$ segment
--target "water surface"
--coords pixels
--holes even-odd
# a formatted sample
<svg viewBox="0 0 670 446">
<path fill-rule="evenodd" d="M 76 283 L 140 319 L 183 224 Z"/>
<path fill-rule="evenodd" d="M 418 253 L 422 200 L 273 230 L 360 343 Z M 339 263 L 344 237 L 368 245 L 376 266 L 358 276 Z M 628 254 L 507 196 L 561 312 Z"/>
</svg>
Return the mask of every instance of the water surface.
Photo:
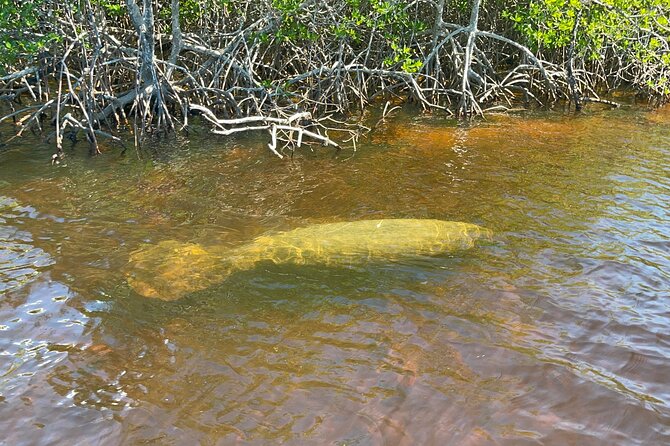
<svg viewBox="0 0 670 446">
<path fill-rule="evenodd" d="M 356 152 L 317 147 L 281 161 L 267 152 L 265 137 L 237 140 L 214 139 L 204 131 L 155 144 L 152 152 L 121 154 L 111 146 L 101 157 L 88 158 L 85 146 L 70 148 L 64 165 L 50 166 L 51 147 L 29 137 L 2 149 L 0 161 L 0 445 L 114 444 L 559 445 L 645 445 L 670 443 L 670 189 L 670 110 L 593 110 L 578 116 L 547 112 L 518 116 L 497 116 L 469 126 L 406 114 L 384 122 Z M 476 223 L 495 231 L 494 241 L 457 255 L 376 264 L 353 268 L 260 264 L 257 268 L 235 274 L 222 283 L 173 303 L 147 299 L 134 293 L 122 276 L 130 254 L 144 244 L 169 240 L 235 247 L 262 233 L 317 223 L 368 218 L 435 218 Z"/>
</svg>

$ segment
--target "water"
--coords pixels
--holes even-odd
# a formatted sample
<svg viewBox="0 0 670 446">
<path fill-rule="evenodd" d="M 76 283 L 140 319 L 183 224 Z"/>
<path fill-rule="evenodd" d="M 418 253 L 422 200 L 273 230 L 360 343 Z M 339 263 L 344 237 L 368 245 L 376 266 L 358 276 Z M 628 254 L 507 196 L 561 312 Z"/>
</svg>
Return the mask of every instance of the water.
<svg viewBox="0 0 670 446">
<path fill-rule="evenodd" d="M 385 122 L 357 151 L 303 150 L 283 161 L 267 153 L 264 137 L 241 140 L 214 139 L 205 132 L 161 143 L 152 156 L 110 148 L 101 157 L 87 158 L 85 146 L 69 149 L 65 165 L 50 166 L 51 147 L 29 138 L 0 152 L 0 445 L 69 444 L 109 445 L 124 444 L 549 445 L 645 445 L 670 443 L 670 277 L 670 109 L 660 110 L 591 111 L 579 117 L 550 113 L 494 118 L 468 127 L 406 114 Z M 340 220 L 410 217 L 468 221 L 494 230 L 494 241 L 457 255 L 347 268 L 262 264 L 174 303 L 138 297 L 127 284 L 122 273 L 130 254 L 143 244 L 172 240 L 235 247 L 267 231 Z"/>
</svg>

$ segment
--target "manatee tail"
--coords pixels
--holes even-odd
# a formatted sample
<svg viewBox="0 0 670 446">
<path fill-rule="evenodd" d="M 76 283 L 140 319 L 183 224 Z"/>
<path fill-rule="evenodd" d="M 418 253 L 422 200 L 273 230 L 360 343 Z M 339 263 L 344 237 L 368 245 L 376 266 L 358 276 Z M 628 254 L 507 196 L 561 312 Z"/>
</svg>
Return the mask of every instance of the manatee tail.
<svg viewBox="0 0 670 446">
<path fill-rule="evenodd" d="M 126 278 L 128 283 L 135 292 L 146 297 L 170 301 L 176 300 L 190 293 L 206 289 L 215 284 L 223 281 L 232 271 L 231 265 L 218 254 L 207 249 L 199 244 L 185 243 L 170 240 L 154 245 L 148 245 L 132 253 L 126 271 Z"/>
</svg>

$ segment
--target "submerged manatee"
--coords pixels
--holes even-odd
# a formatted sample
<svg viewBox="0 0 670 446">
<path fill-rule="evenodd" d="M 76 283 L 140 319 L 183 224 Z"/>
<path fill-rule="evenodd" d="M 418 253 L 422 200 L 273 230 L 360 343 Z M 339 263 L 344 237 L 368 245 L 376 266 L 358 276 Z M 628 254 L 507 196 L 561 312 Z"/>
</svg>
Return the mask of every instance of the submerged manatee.
<svg viewBox="0 0 670 446">
<path fill-rule="evenodd" d="M 258 237 L 251 242 L 238 248 L 224 249 L 174 241 L 166 241 L 136 251 L 130 256 L 128 282 L 135 291 L 143 296 L 169 300 L 175 300 L 190 292 L 201 290 L 223 281 L 226 277 L 236 271 L 252 269 L 259 261 L 270 261 L 277 263 L 339 265 L 361 264 L 370 261 L 395 261 L 403 258 L 447 253 L 472 247 L 478 238 L 490 236 L 490 231 L 473 224 L 429 219 L 386 219 L 320 224 L 309 226 L 285 232 L 272 233 Z"/>
</svg>

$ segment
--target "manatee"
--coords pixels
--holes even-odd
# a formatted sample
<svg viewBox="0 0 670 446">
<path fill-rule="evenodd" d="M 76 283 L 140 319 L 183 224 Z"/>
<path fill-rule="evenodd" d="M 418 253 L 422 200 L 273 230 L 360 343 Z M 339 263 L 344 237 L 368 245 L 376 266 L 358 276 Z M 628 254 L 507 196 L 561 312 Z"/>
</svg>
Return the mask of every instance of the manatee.
<svg viewBox="0 0 670 446">
<path fill-rule="evenodd" d="M 206 247 L 196 243 L 183 243 L 171 240 L 144 247 L 131 254 L 127 272 L 128 283 L 139 295 L 166 300 L 176 300 L 189 293 L 205 289 L 224 280 L 231 274 L 237 271 L 253 269 L 259 262 L 270 261 L 276 264 L 319 265 L 353 265 L 376 261 L 391 262 L 418 256 L 433 256 L 471 248 L 479 237 L 490 237 L 491 232 L 474 224 L 430 219 L 384 219 L 318 224 L 283 232 L 269 233 L 258 237 L 249 243 L 236 248 Z"/>
</svg>

